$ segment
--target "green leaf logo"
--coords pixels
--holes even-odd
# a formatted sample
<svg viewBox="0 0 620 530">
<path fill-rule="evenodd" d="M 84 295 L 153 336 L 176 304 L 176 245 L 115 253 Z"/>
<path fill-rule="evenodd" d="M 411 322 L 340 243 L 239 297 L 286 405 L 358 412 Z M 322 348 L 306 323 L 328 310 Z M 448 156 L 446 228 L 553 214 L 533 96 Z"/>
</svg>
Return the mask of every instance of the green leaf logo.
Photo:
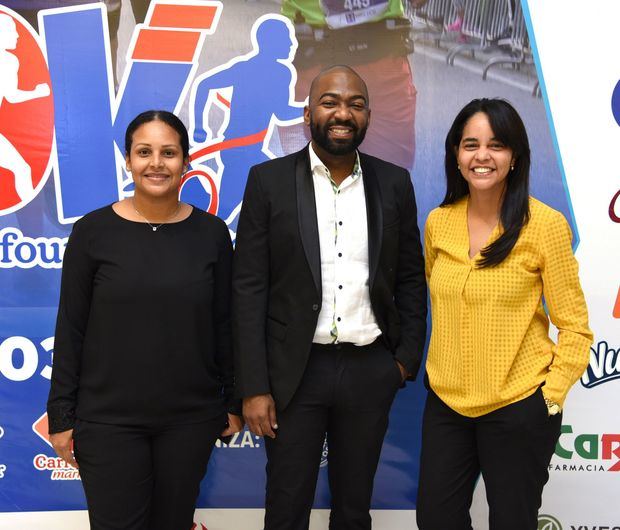
<svg viewBox="0 0 620 530">
<path fill-rule="evenodd" d="M 562 526 L 560 522 L 556 518 L 552 516 L 542 514 L 544 515 L 539 515 L 538 519 L 538 523 L 537 530 L 562 530 Z"/>
</svg>

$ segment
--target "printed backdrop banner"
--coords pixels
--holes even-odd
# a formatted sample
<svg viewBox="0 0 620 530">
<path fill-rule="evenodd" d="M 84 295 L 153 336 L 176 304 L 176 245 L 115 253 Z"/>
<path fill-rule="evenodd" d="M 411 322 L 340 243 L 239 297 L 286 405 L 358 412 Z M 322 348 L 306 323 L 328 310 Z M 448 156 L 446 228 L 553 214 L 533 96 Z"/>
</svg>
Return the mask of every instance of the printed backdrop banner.
<svg viewBox="0 0 620 530">
<path fill-rule="evenodd" d="M 575 1 L 451 0 L 303 0 L 146 0 L 120 1 L 0 0 L 0 529 L 43 527 L 54 530 L 88 529 L 85 500 L 78 473 L 56 457 L 48 441 L 45 408 L 53 359 L 55 321 L 64 248 L 73 223 L 87 212 L 133 195 L 133 185 L 124 165 L 124 129 L 140 111 L 155 108 L 172 110 L 187 124 L 190 134 L 191 166 L 183 182 L 180 198 L 225 219 L 234 240 L 245 180 L 251 165 L 300 149 L 310 138 L 301 119 L 311 80 L 326 65 L 348 63 L 368 82 L 373 121 L 361 150 L 410 168 L 417 197 L 420 227 L 444 195 L 443 140 L 455 114 L 474 97 L 502 97 L 514 104 L 524 119 L 532 147 L 532 194 L 562 212 L 571 224 L 595 337 L 589 368 L 569 396 L 538 526 L 546 530 L 605 528 L 619 530 L 620 429 L 616 404 L 620 396 L 620 273 L 620 179 L 616 153 L 620 140 L 620 69 L 612 59 L 620 7 L 614 1 L 587 8 Z M 227 445 L 217 444 L 200 491 L 195 529 L 262 529 L 265 459 L 262 439 L 244 430 Z M 420 426 L 425 392 L 420 379 L 399 392 L 392 410 L 372 503 L 375 529 L 415 528 Z M 311 526 L 312 530 L 327 529 L 329 447 L 325 443 Z M 476 528 L 487 528 L 483 481 L 479 482 L 472 512 Z"/>
</svg>

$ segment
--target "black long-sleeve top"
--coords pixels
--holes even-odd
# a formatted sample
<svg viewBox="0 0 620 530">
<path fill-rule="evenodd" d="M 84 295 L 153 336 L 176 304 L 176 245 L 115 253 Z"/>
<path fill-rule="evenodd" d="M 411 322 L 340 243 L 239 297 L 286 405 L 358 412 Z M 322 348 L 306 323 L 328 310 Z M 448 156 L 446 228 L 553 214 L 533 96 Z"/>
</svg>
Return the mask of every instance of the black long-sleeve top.
<svg viewBox="0 0 620 530">
<path fill-rule="evenodd" d="M 74 225 L 64 257 L 59 309 L 56 326 L 53 369 L 48 405 L 50 434 L 72 428 L 76 418 L 103 423 L 141 425 L 164 425 L 190 423 L 212 419 L 226 411 L 233 388 L 233 370 L 230 323 L 230 290 L 232 247 L 226 224 L 218 218 L 195 208 L 186 220 L 161 226 L 156 232 L 147 224 L 123 219 L 109 205 L 85 216 Z"/>
</svg>

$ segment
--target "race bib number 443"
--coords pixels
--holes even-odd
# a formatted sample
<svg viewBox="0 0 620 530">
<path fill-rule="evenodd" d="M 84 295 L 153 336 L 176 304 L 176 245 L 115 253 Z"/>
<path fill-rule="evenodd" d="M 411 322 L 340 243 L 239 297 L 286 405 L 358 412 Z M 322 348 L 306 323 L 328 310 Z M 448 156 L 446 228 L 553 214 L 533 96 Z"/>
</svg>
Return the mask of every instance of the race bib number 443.
<svg viewBox="0 0 620 530">
<path fill-rule="evenodd" d="M 335 29 L 365 23 L 381 15 L 387 10 L 389 1 L 385 0 L 321 0 L 321 4 L 328 26 Z"/>
</svg>

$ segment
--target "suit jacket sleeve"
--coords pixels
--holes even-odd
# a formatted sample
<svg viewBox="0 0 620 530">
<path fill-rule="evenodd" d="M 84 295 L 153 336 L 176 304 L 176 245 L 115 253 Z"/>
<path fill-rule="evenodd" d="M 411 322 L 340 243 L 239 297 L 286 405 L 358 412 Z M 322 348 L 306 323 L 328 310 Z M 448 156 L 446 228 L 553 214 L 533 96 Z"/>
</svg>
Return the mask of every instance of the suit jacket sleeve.
<svg viewBox="0 0 620 530">
<path fill-rule="evenodd" d="M 241 398 L 270 392 L 268 372 L 266 344 L 266 322 L 269 288 L 269 204 L 261 185 L 257 168 L 253 167 L 250 171 L 244 195 L 238 226 L 233 264 L 233 339 L 235 370 L 235 383 L 236 395 Z"/>
<path fill-rule="evenodd" d="M 400 216 L 399 253 L 394 296 L 395 303 L 400 317 L 401 329 L 401 337 L 394 356 L 407 370 L 410 379 L 414 379 L 419 369 L 421 362 L 426 339 L 427 292 L 424 261 L 417 222 L 417 211 L 414 192 L 409 173 L 405 171 L 405 180 L 403 192 L 401 196 Z"/>
</svg>

